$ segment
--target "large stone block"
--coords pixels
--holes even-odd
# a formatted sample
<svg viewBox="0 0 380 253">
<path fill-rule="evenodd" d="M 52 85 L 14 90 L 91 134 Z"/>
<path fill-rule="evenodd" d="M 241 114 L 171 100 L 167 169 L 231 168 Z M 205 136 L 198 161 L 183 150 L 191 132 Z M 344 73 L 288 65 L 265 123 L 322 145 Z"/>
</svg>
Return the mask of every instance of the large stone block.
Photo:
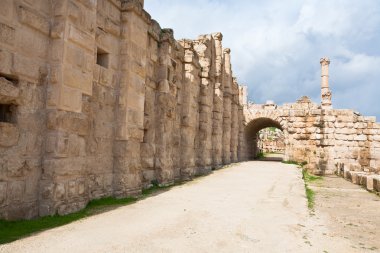
<svg viewBox="0 0 380 253">
<path fill-rule="evenodd" d="M 50 29 L 49 21 L 44 17 L 38 14 L 33 10 L 28 7 L 19 5 L 21 6 L 18 6 L 18 13 L 20 21 L 20 22 L 37 30 L 46 35 L 49 35 L 49 27 Z"/>
<path fill-rule="evenodd" d="M 19 134 L 20 136 L 19 130 L 16 125 L 4 122 L 0 122 L 0 146 L 5 147 L 10 147 L 16 145 L 18 145 L 17 144 L 19 140 Z"/>
<path fill-rule="evenodd" d="M 4 205 L 7 198 L 7 182 L 0 182 L 0 206 L 3 206 Z"/>
<path fill-rule="evenodd" d="M 69 111 L 74 112 L 81 112 L 82 108 L 82 91 L 77 89 L 74 89 L 69 87 L 63 86 L 60 90 L 60 99 L 59 103 L 58 108 Z"/>
<path fill-rule="evenodd" d="M 65 66 L 63 72 L 64 84 L 68 87 L 70 87 L 82 92 L 88 95 L 92 95 L 92 88 L 93 76 L 92 72 L 87 72 L 81 69 L 73 67 Z"/>
<path fill-rule="evenodd" d="M 14 45 L 15 41 L 15 29 L 12 27 L 6 24 L 0 23 L 0 43 L 4 43 L 9 45 L 12 46 Z"/>
<path fill-rule="evenodd" d="M 15 56 L 14 54 L 14 59 L 12 73 L 16 74 L 17 75 L 25 77 L 25 78 L 33 80 L 34 82 L 39 80 L 40 74 L 42 69 L 41 68 L 42 63 L 39 61 L 35 61 L 37 60 L 20 54 L 16 54 Z"/>
<path fill-rule="evenodd" d="M 16 87 L 15 84 L 2 77 L 0 77 L 0 103 L 5 104 L 14 103 L 18 104 L 20 91 L 19 92 L 19 88 Z"/>
<path fill-rule="evenodd" d="M 69 40 L 70 40 L 83 48 L 89 50 L 87 51 L 93 52 L 94 50 L 95 36 L 79 30 L 79 29 L 72 25 L 69 28 L 69 34 L 68 36 Z"/>
<path fill-rule="evenodd" d="M 380 175 L 376 175 L 373 179 L 373 189 L 378 192 L 380 192 Z"/>
<path fill-rule="evenodd" d="M 0 72 L 4 74 L 11 75 L 12 71 L 13 59 L 13 54 L 8 51 L 4 50 L 5 49 L 0 49 Z"/>
<path fill-rule="evenodd" d="M 8 191 L 7 195 L 11 203 L 12 202 L 19 202 L 23 200 L 25 192 L 25 182 L 23 181 L 10 181 L 12 182 L 8 182 Z"/>
</svg>

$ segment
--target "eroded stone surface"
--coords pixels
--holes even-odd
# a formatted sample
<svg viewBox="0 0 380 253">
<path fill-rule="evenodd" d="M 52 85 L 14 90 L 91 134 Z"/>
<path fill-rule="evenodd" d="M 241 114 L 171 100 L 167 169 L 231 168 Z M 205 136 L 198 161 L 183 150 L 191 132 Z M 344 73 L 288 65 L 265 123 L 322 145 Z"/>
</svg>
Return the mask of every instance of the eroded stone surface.
<svg viewBox="0 0 380 253">
<path fill-rule="evenodd" d="M 0 123 L 0 218 L 15 219 L 74 212 L 84 207 L 89 200 L 110 196 L 122 197 L 140 194 L 142 189 L 156 183 L 166 185 L 206 173 L 225 164 L 252 159 L 257 152 L 254 135 L 263 126 L 273 126 L 282 129 L 285 134 L 285 159 L 308 163 L 307 168 L 319 174 L 333 173 L 342 170 L 348 175 L 351 170 L 375 175 L 380 169 L 380 125 L 371 117 L 363 117 L 352 111 L 330 109 L 312 102 L 306 96 L 295 103 L 278 106 L 273 102 L 263 105 L 247 104 L 247 88 L 238 84 L 231 67 L 232 50 L 222 48 L 222 33 L 203 35 L 194 40 L 175 40 L 171 29 L 162 29 L 143 8 L 144 0 L 105 0 L 93 1 L 71 0 L 42 0 L 37 1 L 4 2 L 0 10 L 0 106 L 12 108 L 10 117 Z M 328 88 L 328 70 L 322 69 L 322 89 Z M 374 178 L 373 189 L 379 186 Z"/>
</svg>

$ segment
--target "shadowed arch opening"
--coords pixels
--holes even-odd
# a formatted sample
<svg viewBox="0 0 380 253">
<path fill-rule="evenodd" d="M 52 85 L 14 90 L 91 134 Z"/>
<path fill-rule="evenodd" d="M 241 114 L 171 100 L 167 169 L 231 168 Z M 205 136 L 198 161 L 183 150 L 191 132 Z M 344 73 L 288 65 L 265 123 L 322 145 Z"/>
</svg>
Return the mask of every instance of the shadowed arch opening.
<svg viewBox="0 0 380 253">
<path fill-rule="evenodd" d="M 247 150 L 248 154 L 247 155 L 250 160 L 252 160 L 256 158 L 259 152 L 258 143 L 258 135 L 259 131 L 266 128 L 273 127 L 281 130 L 282 131 L 284 130 L 280 123 L 270 118 L 260 117 L 262 118 L 257 118 L 248 123 L 245 129 L 245 136 L 247 143 Z"/>
</svg>

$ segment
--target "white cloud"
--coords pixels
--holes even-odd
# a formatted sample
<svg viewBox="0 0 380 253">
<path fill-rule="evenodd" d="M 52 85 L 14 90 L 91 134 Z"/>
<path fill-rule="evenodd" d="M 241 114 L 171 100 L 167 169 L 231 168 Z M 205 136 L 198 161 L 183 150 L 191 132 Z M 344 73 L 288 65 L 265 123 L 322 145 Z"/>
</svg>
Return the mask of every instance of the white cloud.
<svg viewBox="0 0 380 253">
<path fill-rule="evenodd" d="M 211 33 L 219 31 L 224 34 L 224 46 L 232 48 L 232 60 L 234 73 L 240 82 L 249 86 L 250 98 L 258 103 L 273 99 L 278 103 L 291 102 L 306 94 L 319 103 L 320 68 L 319 58 L 326 55 L 331 58 L 331 80 L 334 108 L 353 108 L 366 115 L 375 115 L 380 117 L 380 56 L 380 2 L 376 0 L 349 1 L 345 0 L 254 0 L 145 0 L 146 10 L 164 27 L 174 28 L 176 38 L 195 38 L 200 34 Z"/>
</svg>

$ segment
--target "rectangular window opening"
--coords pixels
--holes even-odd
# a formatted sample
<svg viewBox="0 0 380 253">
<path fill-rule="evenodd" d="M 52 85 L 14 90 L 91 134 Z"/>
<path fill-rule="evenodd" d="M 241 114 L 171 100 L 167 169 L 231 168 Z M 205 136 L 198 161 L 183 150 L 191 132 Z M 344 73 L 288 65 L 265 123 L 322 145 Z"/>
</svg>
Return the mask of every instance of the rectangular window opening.
<svg viewBox="0 0 380 253">
<path fill-rule="evenodd" d="M 108 53 L 105 51 L 99 48 L 97 48 L 97 54 L 96 63 L 101 66 L 105 68 L 108 68 L 109 64 L 109 53 Z"/>
<path fill-rule="evenodd" d="M 0 104 L 0 122 L 13 123 L 13 113 L 15 108 L 14 108 L 15 106 L 11 104 Z"/>
</svg>

